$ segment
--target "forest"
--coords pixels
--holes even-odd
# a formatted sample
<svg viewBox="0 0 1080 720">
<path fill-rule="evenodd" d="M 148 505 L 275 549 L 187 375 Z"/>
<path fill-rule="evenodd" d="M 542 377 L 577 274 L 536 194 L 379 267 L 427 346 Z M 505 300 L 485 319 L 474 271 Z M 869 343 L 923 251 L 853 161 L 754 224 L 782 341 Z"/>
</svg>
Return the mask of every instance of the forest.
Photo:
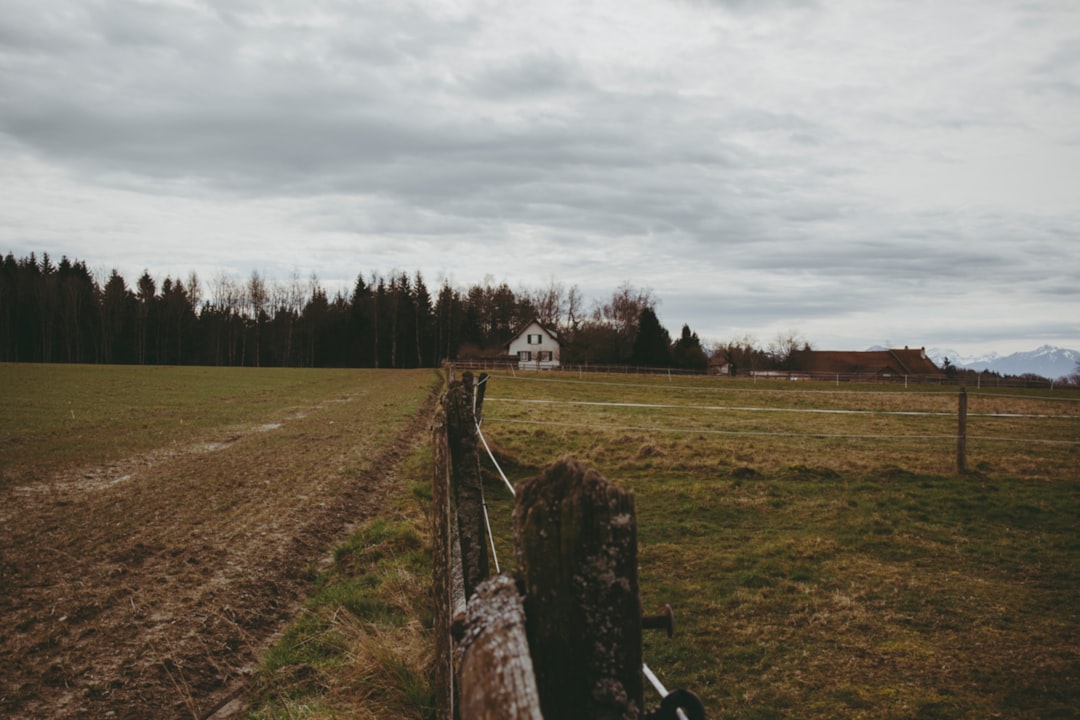
<svg viewBox="0 0 1080 720">
<path fill-rule="evenodd" d="M 415 368 L 437 366 L 445 360 L 505 357 L 507 343 L 519 327 L 534 318 L 560 335 L 563 364 L 635 365 L 705 372 L 714 353 L 745 366 L 768 367 L 776 354 L 757 349 L 749 341 L 708 349 L 686 324 L 674 341 L 656 317 L 657 300 L 651 291 L 625 284 L 614 290 L 610 298 L 587 305 L 579 288 L 552 281 L 546 288 L 516 290 L 491 280 L 462 289 L 445 282 L 431 290 L 420 273 L 358 274 L 350 292 L 328 293 L 316 278 L 277 280 L 254 273 L 243 279 L 221 273 L 207 282 L 195 275 L 157 280 L 147 269 L 132 285 L 116 270 L 99 281 L 83 261 L 63 257 L 57 264 L 46 254 L 17 258 L 9 252 L 0 265 L 0 362 L 34 362 L 243 366 Z"/>
</svg>

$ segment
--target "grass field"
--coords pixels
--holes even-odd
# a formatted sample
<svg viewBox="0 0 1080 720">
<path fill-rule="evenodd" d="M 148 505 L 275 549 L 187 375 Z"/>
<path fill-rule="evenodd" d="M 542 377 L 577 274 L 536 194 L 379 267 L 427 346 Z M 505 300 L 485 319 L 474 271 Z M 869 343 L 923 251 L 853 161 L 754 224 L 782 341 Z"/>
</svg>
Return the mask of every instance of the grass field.
<svg viewBox="0 0 1080 720">
<path fill-rule="evenodd" d="M 1080 397 L 1048 392 L 972 393 L 969 404 L 968 474 L 956 474 L 957 388 L 907 390 L 895 387 L 768 384 L 701 378 L 568 377 L 561 375 L 495 375 L 486 390 L 484 433 L 515 483 L 562 454 L 573 454 L 637 495 L 643 605 L 647 612 L 669 602 L 676 610 L 678 632 L 671 641 L 646 633 L 646 660 L 668 687 L 687 687 L 702 696 L 711 718 L 1069 718 L 1080 712 Z M 509 494 L 491 470 L 486 488 L 504 571 L 512 559 Z"/>
<path fill-rule="evenodd" d="M 0 439 L 0 466 L 7 481 L 31 482 L 36 478 L 73 464 L 102 463 L 165 446 L 197 441 L 207 433 L 226 433 L 235 428 L 246 428 L 261 419 L 268 424 L 281 421 L 289 414 L 373 390 L 369 385 L 382 383 L 393 374 L 364 371 L 141 366 L 7 364 L 0 366 Z"/>
<path fill-rule="evenodd" d="M 1071 718 L 1080 706 L 1080 397 L 1056 392 L 971 392 L 967 474 L 955 473 L 957 390 L 742 381 L 540 374 L 491 378 L 483 428 L 514 483 L 571 453 L 637 494 L 642 596 L 647 613 L 670 602 L 678 620 L 673 640 L 646 633 L 645 659 L 669 687 L 687 687 L 702 696 L 710 718 Z M 231 687 L 253 689 L 251 718 L 429 716 L 430 691 L 423 678 L 428 628 L 425 496 L 430 486 L 430 459 L 422 445 L 433 372 L 0 365 L 0 606 L 7 621 L 0 631 L 0 711 L 7 717 L 203 717 Z M 509 494 L 486 460 L 486 490 L 503 570 L 512 562 Z M 292 618 L 275 646 L 262 643 Z"/>
</svg>

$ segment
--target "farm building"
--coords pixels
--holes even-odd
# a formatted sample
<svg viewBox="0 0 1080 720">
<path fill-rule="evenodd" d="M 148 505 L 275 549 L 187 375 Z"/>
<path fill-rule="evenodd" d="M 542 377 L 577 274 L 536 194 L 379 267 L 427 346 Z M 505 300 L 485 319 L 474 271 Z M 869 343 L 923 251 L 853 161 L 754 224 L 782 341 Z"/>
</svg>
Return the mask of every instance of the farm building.
<svg viewBox="0 0 1080 720">
<path fill-rule="evenodd" d="M 925 348 L 912 349 L 911 348 L 865 351 L 832 351 L 798 350 L 792 351 L 790 358 L 791 371 L 796 373 L 872 377 L 881 379 L 907 377 L 918 377 L 928 379 L 944 379 L 945 375 L 926 354 Z"/>
<path fill-rule="evenodd" d="M 518 330 L 507 344 L 508 354 L 517 360 L 519 369 L 552 369 L 560 366 L 560 344 L 556 333 L 542 325 L 539 321 L 534 319 L 526 324 Z"/>
</svg>

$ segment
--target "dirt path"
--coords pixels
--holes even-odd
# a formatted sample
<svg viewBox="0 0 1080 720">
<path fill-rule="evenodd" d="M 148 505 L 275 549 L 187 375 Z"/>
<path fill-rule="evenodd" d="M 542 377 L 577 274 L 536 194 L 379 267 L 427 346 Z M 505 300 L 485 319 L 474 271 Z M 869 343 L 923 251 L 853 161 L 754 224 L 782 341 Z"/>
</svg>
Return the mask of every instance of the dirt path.
<svg viewBox="0 0 1080 720">
<path fill-rule="evenodd" d="M 385 401 L 386 422 L 353 408 L 347 397 L 273 422 L 237 429 L 186 447 L 167 447 L 104 467 L 84 468 L 32 484 L 5 488 L 0 494 L 0 611 L 0 715 L 11 718 L 207 718 L 244 689 L 259 651 L 296 610 L 306 588 L 306 577 L 348 525 L 374 515 L 402 457 L 422 438 L 430 416 L 430 401 L 410 418 L 394 417 Z"/>
</svg>

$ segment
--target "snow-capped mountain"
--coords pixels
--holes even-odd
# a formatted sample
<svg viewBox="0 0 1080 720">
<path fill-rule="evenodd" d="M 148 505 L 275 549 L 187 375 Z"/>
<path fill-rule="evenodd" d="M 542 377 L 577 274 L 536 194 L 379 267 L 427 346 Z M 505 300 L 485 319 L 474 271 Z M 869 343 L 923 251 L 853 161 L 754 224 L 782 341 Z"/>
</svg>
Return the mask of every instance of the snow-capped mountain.
<svg viewBox="0 0 1080 720">
<path fill-rule="evenodd" d="M 1019 352 L 1004 356 L 995 353 L 979 356 L 965 356 L 949 349 L 935 348 L 929 349 L 927 353 L 939 367 L 947 356 L 954 366 L 980 371 L 987 370 L 1005 375 L 1021 375 L 1029 373 L 1052 379 L 1069 376 L 1077 372 L 1077 363 L 1080 359 L 1080 351 L 1048 345 L 1044 345 L 1032 351 L 1026 352 Z"/>
</svg>

